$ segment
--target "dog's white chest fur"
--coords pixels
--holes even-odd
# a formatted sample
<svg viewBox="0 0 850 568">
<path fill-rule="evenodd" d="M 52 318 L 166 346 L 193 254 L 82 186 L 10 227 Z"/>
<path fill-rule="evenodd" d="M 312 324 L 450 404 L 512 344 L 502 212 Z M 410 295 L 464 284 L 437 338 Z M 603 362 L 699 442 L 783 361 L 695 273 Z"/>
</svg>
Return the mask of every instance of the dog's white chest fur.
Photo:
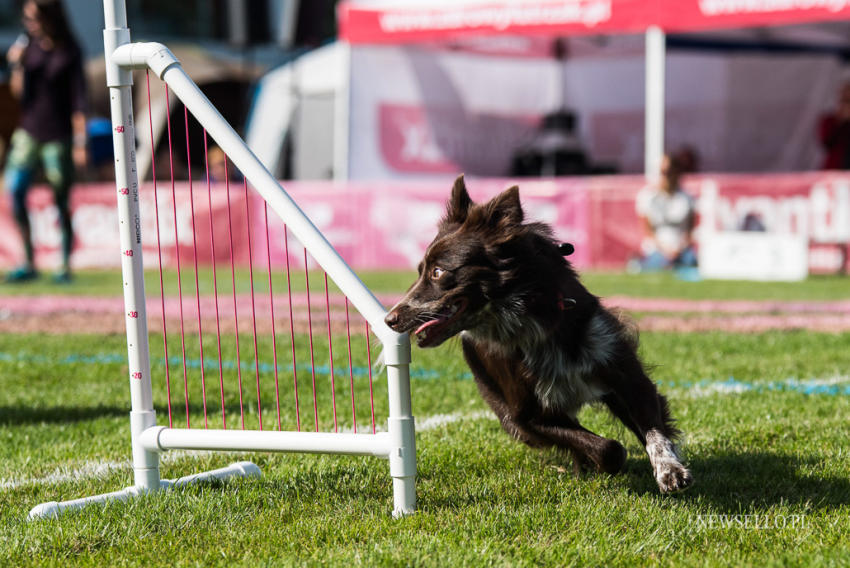
<svg viewBox="0 0 850 568">
<path fill-rule="evenodd" d="M 465 331 L 465 335 L 477 341 L 485 341 L 493 348 L 500 350 L 506 356 L 510 356 L 518 348 L 523 354 L 523 362 L 539 380 L 535 386 L 535 394 L 543 408 L 565 412 L 574 417 L 583 405 L 596 400 L 608 392 L 594 377 L 594 371 L 612 359 L 619 337 L 616 329 L 600 313 L 591 317 L 582 348 L 577 357 L 571 355 L 531 319 L 519 324 L 502 320 L 500 329 L 475 330 Z"/>
<path fill-rule="evenodd" d="M 594 370 L 611 360 L 614 354 L 614 349 L 618 339 L 617 332 L 604 318 L 597 314 L 590 320 L 584 345 L 577 358 L 569 357 L 562 347 L 554 344 L 525 351 L 525 362 L 540 380 L 536 385 L 535 394 L 543 407 L 565 411 L 574 416 L 582 405 L 597 399 L 608 392 L 594 377 Z"/>
</svg>

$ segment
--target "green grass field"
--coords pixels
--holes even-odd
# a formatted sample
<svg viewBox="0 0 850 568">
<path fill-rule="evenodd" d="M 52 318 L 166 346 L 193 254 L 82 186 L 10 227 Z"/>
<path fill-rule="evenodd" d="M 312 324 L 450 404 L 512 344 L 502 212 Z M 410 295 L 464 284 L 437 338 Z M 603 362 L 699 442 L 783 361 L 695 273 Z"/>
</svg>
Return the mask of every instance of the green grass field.
<svg viewBox="0 0 850 568">
<path fill-rule="evenodd" d="M 418 425 L 418 513 L 404 519 L 391 518 L 392 496 L 387 464 L 379 459 L 280 454 L 164 454 L 161 465 L 163 478 L 173 478 L 247 459 L 262 467 L 262 478 L 194 486 L 36 522 L 25 521 L 28 510 L 38 503 L 118 490 L 131 484 L 126 348 L 124 335 L 0 334 L 0 566 L 276 566 L 280 565 L 451 566 L 849 566 L 850 554 L 850 334 L 828 334 L 794 330 L 753 334 L 644 332 L 640 349 L 686 435 L 684 450 L 697 484 L 683 495 L 660 496 L 643 450 L 626 430 L 598 408 L 587 408 L 580 419 L 590 430 L 624 441 L 630 455 L 624 472 L 616 476 L 592 475 L 576 478 L 567 459 L 555 451 L 535 451 L 507 438 L 481 401 L 455 341 L 434 350 L 413 350 L 413 403 Z M 841 277 L 813 278 L 802 284 L 683 283 L 667 276 L 588 274 L 583 281 L 599 295 L 742 299 L 850 299 L 850 283 Z M 121 286 L 117 272 L 82 272 L 72 286 L 0 287 L 0 295 L 23 294 L 113 295 Z M 410 281 L 410 274 L 364 274 L 364 280 L 378 292 L 401 291 Z M 363 400 L 368 383 L 357 377 L 358 425 L 369 421 Z M 376 416 L 386 415 L 384 376 L 376 375 Z M 161 339 L 151 338 L 155 374 L 163 370 Z M 158 385 L 155 396 L 161 424 L 165 418 L 165 391 Z M 203 424 L 200 406 L 190 406 L 192 425 Z M 235 399 L 227 399 L 228 421 L 238 419 Z M 257 405 L 247 407 L 246 420 L 257 422 Z M 311 408 L 302 407 L 302 420 L 312 420 Z M 264 421 L 275 414 L 263 405 Z M 292 410 L 286 410 L 282 420 L 292 422 Z M 254 364 L 243 351 L 242 365 Z M 327 409 L 329 394 L 319 401 Z"/>
</svg>

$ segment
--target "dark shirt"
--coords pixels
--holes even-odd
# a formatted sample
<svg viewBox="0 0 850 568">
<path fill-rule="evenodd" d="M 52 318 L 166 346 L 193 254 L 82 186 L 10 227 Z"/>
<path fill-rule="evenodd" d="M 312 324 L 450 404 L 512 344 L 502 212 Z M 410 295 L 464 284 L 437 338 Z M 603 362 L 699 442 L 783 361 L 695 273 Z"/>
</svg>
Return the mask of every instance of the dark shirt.
<svg viewBox="0 0 850 568">
<path fill-rule="evenodd" d="M 837 169 L 850 169 L 850 122 L 841 120 L 836 115 L 827 115 L 821 118 L 819 125 L 819 137 L 826 154 L 822 165 L 822 169 L 830 170 Z"/>
<path fill-rule="evenodd" d="M 81 51 L 73 44 L 58 46 L 46 52 L 36 41 L 32 41 L 26 49 L 23 58 L 24 81 L 21 102 L 21 127 L 40 142 L 70 140 L 72 133 L 71 115 L 76 112 L 85 112 L 86 100 Z"/>
</svg>

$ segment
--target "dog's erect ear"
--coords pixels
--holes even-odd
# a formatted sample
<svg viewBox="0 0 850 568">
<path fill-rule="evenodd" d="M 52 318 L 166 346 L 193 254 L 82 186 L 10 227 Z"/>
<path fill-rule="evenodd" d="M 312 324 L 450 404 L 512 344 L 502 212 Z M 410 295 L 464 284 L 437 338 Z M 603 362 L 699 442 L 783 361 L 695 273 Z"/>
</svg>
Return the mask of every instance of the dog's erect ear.
<svg viewBox="0 0 850 568">
<path fill-rule="evenodd" d="M 456 178 L 453 186 L 451 196 L 447 206 L 446 215 L 444 221 L 451 223 L 451 222 L 462 223 L 467 217 L 469 209 L 472 203 L 466 188 L 463 173 Z"/>
<path fill-rule="evenodd" d="M 512 186 L 494 198 L 486 204 L 489 223 L 494 226 L 517 225 L 522 223 L 524 216 L 519 196 L 519 190 L 518 186 Z"/>
</svg>

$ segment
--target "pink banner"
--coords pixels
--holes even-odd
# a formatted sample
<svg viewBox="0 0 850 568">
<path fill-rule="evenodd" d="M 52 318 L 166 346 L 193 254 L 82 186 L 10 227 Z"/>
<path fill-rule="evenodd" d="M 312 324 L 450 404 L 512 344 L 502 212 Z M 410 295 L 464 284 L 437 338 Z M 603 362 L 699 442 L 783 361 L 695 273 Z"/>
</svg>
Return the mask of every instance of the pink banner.
<svg viewBox="0 0 850 568">
<path fill-rule="evenodd" d="M 436 181 L 406 182 L 356 182 L 345 184 L 326 182 L 285 182 L 288 192 L 349 264 L 356 269 L 412 269 L 433 237 L 452 183 L 451 177 Z M 807 173 L 767 175 L 699 175 L 686 178 L 685 189 L 697 197 L 699 220 L 696 241 L 713 231 L 739 230 L 748 216 L 757 218 L 768 232 L 804 235 L 811 244 L 811 269 L 832 272 L 848 262 L 842 251 L 850 241 L 850 174 L 830 172 Z M 575 244 L 576 251 L 571 259 L 578 268 L 622 269 L 626 261 L 638 251 L 641 236 L 633 200 L 644 182 L 641 176 L 610 176 L 606 177 L 514 180 L 499 178 L 467 178 L 467 183 L 474 201 L 485 201 L 515 183 L 519 183 L 527 219 L 551 223 L 558 239 Z M 188 267 L 196 260 L 204 266 L 214 259 L 221 263 L 229 263 L 232 249 L 235 263 L 247 265 L 249 245 L 247 227 L 251 227 L 251 250 L 256 266 L 266 266 L 266 212 L 262 200 L 250 189 L 247 205 L 241 183 L 231 187 L 229 201 L 225 186 L 213 186 L 211 193 L 196 184 L 191 201 L 188 182 L 175 187 L 176 205 L 169 188 L 159 187 L 155 202 L 151 186 L 143 186 L 140 197 L 145 266 L 157 267 L 161 252 L 163 265 L 175 267 L 179 251 L 181 266 Z M 76 186 L 71 194 L 75 240 L 72 264 L 76 267 L 120 267 L 120 252 L 114 186 L 106 184 Z M 60 238 L 50 192 L 41 186 L 33 189 L 29 200 L 38 267 L 48 270 L 58 265 Z M 12 222 L 8 198 L 0 200 L 0 262 L 5 269 L 21 261 L 20 241 Z M 282 222 L 269 210 L 268 250 L 275 266 L 284 264 L 286 245 Z M 303 266 L 303 249 L 291 234 L 288 243 L 291 264 Z"/>
<path fill-rule="evenodd" d="M 368 269 L 415 268 L 425 249 L 435 235 L 437 225 L 444 212 L 445 204 L 452 182 L 451 177 L 441 182 L 409 182 L 402 184 L 383 182 L 339 184 L 320 182 L 305 182 L 286 184 L 287 190 L 347 262 L 355 268 Z M 588 193 L 583 189 L 581 180 L 559 180 L 551 182 L 524 182 L 521 189 L 527 218 L 552 223 L 558 238 L 576 244 L 577 251 L 572 260 L 586 267 L 591 261 L 588 243 Z M 487 200 L 512 184 L 509 179 L 473 179 L 467 183 L 473 200 Z M 284 242 L 279 222 L 270 227 L 272 262 L 284 260 Z M 302 248 L 290 238 L 289 247 L 291 261 L 303 265 Z"/>
</svg>

